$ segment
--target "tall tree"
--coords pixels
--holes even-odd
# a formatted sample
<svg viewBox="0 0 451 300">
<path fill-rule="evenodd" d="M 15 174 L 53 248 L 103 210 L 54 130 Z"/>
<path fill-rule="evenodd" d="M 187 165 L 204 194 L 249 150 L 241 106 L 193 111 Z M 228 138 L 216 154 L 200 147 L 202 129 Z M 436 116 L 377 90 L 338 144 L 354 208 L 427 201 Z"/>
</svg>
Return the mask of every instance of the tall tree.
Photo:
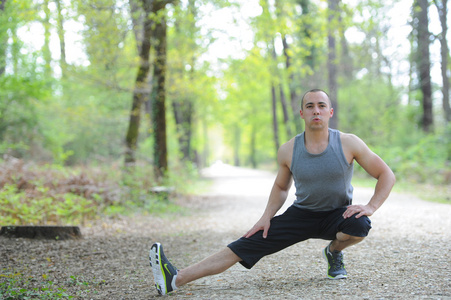
<svg viewBox="0 0 451 300">
<path fill-rule="evenodd" d="M 439 40 L 441 45 L 441 64 L 442 86 L 442 92 L 443 98 L 442 100 L 444 113 L 446 122 L 451 122 L 451 116 L 450 97 L 449 93 L 450 89 L 450 79 L 448 73 L 449 50 L 447 38 L 448 27 L 447 22 L 447 11 L 448 13 L 447 4 L 448 0 L 434 0 L 435 5 L 438 11 L 442 30 L 439 36 Z"/>
<path fill-rule="evenodd" d="M 167 28 L 165 12 L 164 11 L 166 4 L 173 1 L 160 1 L 162 0 L 153 2 L 152 10 L 153 16 L 159 16 L 155 22 L 154 36 L 155 46 L 155 57 L 152 93 L 152 118 L 154 138 L 154 164 L 156 177 L 160 179 L 165 175 L 168 169 L 167 137 L 166 130 L 166 86 L 165 88 L 166 76 L 167 46 Z"/>
<path fill-rule="evenodd" d="M 316 47 L 314 43 L 312 43 L 312 26 L 310 4 L 310 0 L 295 0 L 299 5 L 301 9 L 301 16 L 300 16 L 302 23 L 301 30 L 302 32 L 301 41 L 305 41 L 304 48 L 308 49 L 306 57 L 305 56 L 306 63 L 313 71 L 316 64 Z"/>
<path fill-rule="evenodd" d="M 422 96 L 423 112 L 422 123 L 423 131 L 430 132 L 433 130 L 433 116 L 432 93 L 431 77 L 430 72 L 431 68 L 429 47 L 430 45 L 430 33 L 428 27 L 429 23 L 428 18 L 428 7 L 429 5 L 428 0 L 416 0 L 414 6 L 414 17 L 416 21 L 417 40 L 418 50 L 417 54 L 419 78 L 420 80 L 420 86 L 423 97 Z"/>
<path fill-rule="evenodd" d="M 270 4 L 268 0 L 261 1 L 262 9 L 263 7 L 262 19 L 264 26 L 262 32 L 263 37 L 266 47 L 267 55 L 270 61 L 269 68 L 272 75 L 271 80 L 271 97 L 273 122 L 274 142 L 276 154 L 280 146 L 279 133 L 277 106 L 278 103 L 277 98 L 277 89 L 279 86 L 280 79 L 278 69 L 278 61 L 276 52 L 274 39 L 275 37 L 275 31 L 274 20 L 271 14 L 270 8 Z"/>
<path fill-rule="evenodd" d="M 277 111 L 277 99 L 275 86 L 273 81 L 271 85 L 272 113 L 272 117 L 274 137 L 274 143 L 276 151 L 280 147 L 279 134 L 278 124 Z"/>
<path fill-rule="evenodd" d="M 7 36 L 7 32 L 6 27 L 3 27 L 6 22 L 6 18 L 4 18 L 5 6 L 6 0 L 0 0 L 0 18 L 2 21 L 2 27 L 0 27 L 0 76 L 5 72 L 6 58 L 6 54 Z"/>
<path fill-rule="evenodd" d="M 279 30 L 281 35 L 283 48 L 283 55 L 284 53 L 286 71 L 290 74 L 288 77 L 288 88 L 290 92 L 291 99 L 295 97 L 295 90 L 292 91 L 292 84 L 291 80 L 293 80 L 292 72 L 289 68 L 291 63 L 291 58 L 289 52 L 290 52 L 289 47 L 287 40 L 286 25 L 286 17 L 284 11 L 283 2 L 282 4 L 280 0 L 275 2 L 276 14 L 277 22 L 281 28 Z M 280 98 L 282 108 L 283 116 L 284 123 L 288 137 L 292 136 L 291 120 L 294 114 L 288 112 L 288 107 L 286 98 L 284 90 L 283 79 L 282 81 L 283 76 L 280 76 L 279 88 Z M 277 56 L 274 44 L 273 53 L 273 57 L 276 63 L 278 61 Z"/>
<path fill-rule="evenodd" d="M 347 28 L 347 6 L 343 4 L 343 14 L 340 13 L 338 17 L 339 29 L 338 27 L 341 47 L 340 60 L 339 66 L 340 64 L 340 71 L 347 80 L 352 80 L 353 72 L 353 63 L 348 44 L 348 42 L 345 36 L 345 32 Z M 348 14 L 351 15 L 353 14 Z"/>
<path fill-rule="evenodd" d="M 332 104 L 334 111 L 335 117 L 330 120 L 330 128 L 338 128 L 338 100 L 337 98 L 338 94 L 337 73 L 337 66 L 336 43 L 335 30 L 337 27 L 337 23 L 339 12 L 339 0 L 328 0 L 328 60 L 327 64 L 328 74 L 328 81 L 329 93 Z"/>
<path fill-rule="evenodd" d="M 54 0 L 56 5 L 57 11 L 57 31 L 59 40 L 60 48 L 60 66 L 63 78 L 67 78 L 67 70 L 66 49 L 66 42 L 65 38 L 64 21 L 63 9 L 61 0 Z"/>
<path fill-rule="evenodd" d="M 45 76 L 48 78 L 52 78 L 52 69 L 51 64 L 52 60 L 50 47 L 51 23 L 50 24 L 51 17 L 51 13 L 49 7 L 49 0 L 44 0 L 43 4 L 44 18 L 42 21 L 44 28 L 44 40 L 43 53 L 45 64 L 44 68 L 45 72 Z"/>
<path fill-rule="evenodd" d="M 150 68 L 150 61 L 151 39 L 153 33 L 152 28 L 154 24 L 153 18 L 151 18 L 152 8 L 152 0 L 142 0 L 142 6 L 144 13 L 143 33 L 141 42 L 137 41 L 139 50 L 139 65 L 136 78 L 135 85 L 133 92 L 133 97 L 132 106 L 130 114 L 129 124 L 125 140 L 126 144 L 125 161 L 126 164 L 132 164 L 136 162 L 136 152 L 138 145 L 139 130 L 141 115 L 141 107 L 145 100 L 146 95 L 148 95 L 150 90 L 147 80 Z M 131 16 L 136 18 L 136 15 Z"/>
<path fill-rule="evenodd" d="M 194 86 L 195 80 L 194 76 L 196 67 L 196 50 L 197 46 L 195 39 L 198 29 L 196 25 L 197 17 L 198 13 L 195 0 L 189 0 L 186 11 L 182 16 L 182 11 L 175 21 L 175 33 L 174 46 L 185 54 L 179 53 L 179 56 L 173 60 L 173 67 L 172 74 L 173 80 L 177 82 L 180 88 L 175 90 L 172 99 L 172 105 L 176 127 L 178 142 L 183 161 L 193 161 L 192 143 L 194 110 L 195 105 L 193 97 L 193 93 L 189 89 Z M 189 66 L 188 71 L 184 66 Z"/>
</svg>

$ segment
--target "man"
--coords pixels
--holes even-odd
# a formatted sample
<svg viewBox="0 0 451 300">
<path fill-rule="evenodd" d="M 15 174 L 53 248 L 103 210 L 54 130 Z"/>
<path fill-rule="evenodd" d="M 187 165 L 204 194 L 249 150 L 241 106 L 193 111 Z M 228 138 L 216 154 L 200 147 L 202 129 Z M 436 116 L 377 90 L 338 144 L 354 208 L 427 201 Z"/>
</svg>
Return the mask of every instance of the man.
<svg viewBox="0 0 451 300">
<path fill-rule="evenodd" d="M 363 240 L 367 235 L 371 227 L 369 218 L 386 200 L 395 182 L 395 176 L 385 162 L 369 149 L 365 143 L 355 135 L 342 133 L 328 127 L 329 120 L 333 115 L 330 99 L 326 92 L 315 88 L 302 97 L 300 114 L 305 123 L 305 131 L 281 146 L 278 152 L 279 169 L 264 213 L 254 226 L 242 237 L 219 252 L 185 269 L 177 270 L 167 259 L 159 242 L 152 245 L 149 258 L 158 292 L 163 295 L 193 280 L 223 272 L 238 262 L 250 269 L 263 257 L 281 250 L 296 243 L 312 238 L 332 240 L 322 252 L 328 264 L 328 278 L 333 279 L 347 278 L 347 273 L 344 267 L 342 250 Z M 352 205 L 352 189 L 351 182 L 354 160 L 378 181 L 373 196 L 366 205 Z M 296 200 L 282 215 L 274 216 L 285 202 L 293 180 L 296 188 Z"/>
</svg>

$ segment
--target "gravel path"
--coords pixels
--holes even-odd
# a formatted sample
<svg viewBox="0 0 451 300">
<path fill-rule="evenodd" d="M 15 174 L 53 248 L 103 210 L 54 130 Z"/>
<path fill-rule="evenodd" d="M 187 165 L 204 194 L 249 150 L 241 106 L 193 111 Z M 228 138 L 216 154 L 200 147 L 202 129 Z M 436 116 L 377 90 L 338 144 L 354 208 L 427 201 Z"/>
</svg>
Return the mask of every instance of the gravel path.
<svg viewBox="0 0 451 300">
<path fill-rule="evenodd" d="M 254 224 L 263 212 L 275 174 L 221 165 L 217 165 L 204 171 L 204 176 L 213 182 L 211 189 L 202 195 L 184 199 L 182 205 L 186 207 L 186 213 L 166 216 L 137 216 L 115 220 L 104 220 L 90 227 L 82 228 L 84 239 L 68 241 L 47 241 L 0 238 L 0 283 L 13 278 L 29 278 L 22 284 L 29 290 L 51 280 L 51 286 L 54 290 L 59 287 L 76 299 L 156 299 L 160 297 L 153 287 L 153 280 L 147 258 L 149 248 L 154 241 L 162 242 L 166 254 L 176 267 L 183 268 L 221 249 L 230 242 L 238 238 Z M 183 287 L 168 297 L 172 299 L 451 299 L 451 205 L 425 202 L 408 195 L 393 193 L 384 205 L 371 217 L 373 227 L 368 238 L 361 243 L 345 250 L 345 261 L 349 279 L 333 281 L 326 278 L 326 264 L 319 252 L 328 244 L 322 240 L 309 240 L 262 259 L 251 271 L 238 264 L 222 274 L 198 280 Z M 354 203 L 366 203 L 372 193 L 372 189 L 356 188 Z M 288 199 L 283 211 L 292 200 Z"/>
</svg>

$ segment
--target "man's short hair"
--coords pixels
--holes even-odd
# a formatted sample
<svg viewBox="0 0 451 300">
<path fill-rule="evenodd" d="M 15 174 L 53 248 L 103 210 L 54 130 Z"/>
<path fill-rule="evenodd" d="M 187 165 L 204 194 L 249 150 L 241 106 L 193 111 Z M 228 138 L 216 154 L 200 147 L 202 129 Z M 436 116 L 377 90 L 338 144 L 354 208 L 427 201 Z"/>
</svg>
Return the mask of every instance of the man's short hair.
<svg viewBox="0 0 451 300">
<path fill-rule="evenodd" d="M 332 108 L 332 104 L 329 96 L 328 93 L 321 89 L 315 88 L 316 89 L 312 89 L 308 91 L 302 96 L 301 101 L 301 109 L 303 109 L 304 100 L 305 96 L 309 93 L 322 92 L 326 95 L 329 101 L 329 104 Z"/>
</svg>

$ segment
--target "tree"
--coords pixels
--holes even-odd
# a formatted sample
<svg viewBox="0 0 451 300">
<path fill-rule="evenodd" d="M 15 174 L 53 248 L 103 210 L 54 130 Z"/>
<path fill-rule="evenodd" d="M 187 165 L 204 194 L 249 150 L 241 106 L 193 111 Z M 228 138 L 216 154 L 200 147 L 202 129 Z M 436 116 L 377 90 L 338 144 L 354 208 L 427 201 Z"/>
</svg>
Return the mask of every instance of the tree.
<svg viewBox="0 0 451 300">
<path fill-rule="evenodd" d="M 166 41 L 167 29 L 165 13 L 165 6 L 173 1 L 147 0 L 142 0 L 142 6 L 144 13 L 143 19 L 144 23 L 142 29 L 144 31 L 142 40 L 138 47 L 140 60 L 133 96 L 132 106 L 128 130 L 126 136 L 126 146 L 125 163 L 127 164 L 136 162 L 136 153 L 138 142 L 141 112 L 141 108 L 150 89 L 151 90 L 152 122 L 154 141 L 154 160 L 155 174 L 158 179 L 162 178 L 168 169 L 167 156 L 166 119 L 166 102 L 165 104 L 166 92 L 165 84 L 166 78 Z M 152 42 L 155 50 L 155 57 L 153 65 L 153 79 L 152 86 L 149 86 L 147 80 L 150 70 L 150 52 Z M 137 12 L 137 3 L 131 3 L 131 9 L 133 13 L 134 23 L 137 24 L 139 16 Z M 135 32 L 135 36 L 139 38 L 142 34 Z"/>
<path fill-rule="evenodd" d="M 59 40 L 60 48 L 60 66 L 62 74 L 62 78 L 67 78 L 67 71 L 66 50 L 66 42 L 65 38 L 64 21 L 63 9 L 62 5 L 61 0 L 54 0 L 56 5 L 57 11 L 57 31 Z"/>
<path fill-rule="evenodd" d="M 450 87 L 450 79 L 448 73 L 449 50 L 447 38 L 448 27 L 447 22 L 447 11 L 448 13 L 447 4 L 448 0 L 434 0 L 435 5 L 438 11 L 441 25 L 442 31 L 439 36 L 439 40 L 441 45 L 441 64 L 442 86 L 442 92 L 443 98 L 442 100 L 444 113 L 446 122 L 451 122 L 451 116 L 450 97 L 449 93 Z"/>
<path fill-rule="evenodd" d="M 195 76 L 197 52 L 196 36 L 199 30 L 196 25 L 198 11 L 194 0 L 189 0 L 185 12 L 180 11 L 175 20 L 174 29 L 174 37 L 173 39 L 174 47 L 180 51 L 185 53 L 179 52 L 176 58 L 175 56 L 172 61 L 173 65 L 171 77 L 175 85 L 172 94 L 172 106 L 176 127 L 178 142 L 183 161 L 193 161 L 192 143 L 194 110 L 195 105 L 194 92 L 191 88 L 195 85 Z M 189 66 L 187 71 L 185 66 Z"/>
<path fill-rule="evenodd" d="M 45 32 L 44 33 L 44 39 L 43 54 L 45 63 L 44 68 L 45 72 L 45 76 L 50 79 L 53 75 L 52 69 L 51 65 L 52 61 L 50 46 L 51 22 L 50 24 L 51 15 L 49 7 L 49 0 L 44 0 L 43 5 L 43 10 L 45 15 L 43 20 L 42 21 L 44 28 Z"/>
<path fill-rule="evenodd" d="M 338 128 L 338 101 L 337 96 L 338 96 L 337 73 L 337 64 L 336 45 L 335 30 L 337 23 L 339 11 L 339 0 L 328 0 L 328 60 L 327 64 L 328 74 L 328 80 L 329 94 L 334 111 L 335 117 L 331 119 L 329 124 L 331 128 Z"/>
<path fill-rule="evenodd" d="M 151 45 L 151 40 L 153 32 L 152 27 L 154 24 L 153 18 L 151 18 L 152 8 L 152 0 L 142 0 L 142 6 L 144 13 L 144 22 L 142 28 L 143 32 L 141 41 L 137 40 L 139 55 L 139 65 L 136 78 L 135 85 L 133 92 L 133 97 L 132 106 L 130 114 L 129 124 L 125 140 L 126 144 L 125 161 L 126 164 L 132 164 L 136 162 L 136 152 L 137 148 L 141 115 L 141 107 L 150 91 L 150 87 L 148 84 L 147 79 L 150 68 L 150 61 L 149 61 Z M 136 13 L 132 14 L 132 18 L 137 18 Z M 132 10 L 133 13 L 136 8 L 136 5 Z M 136 35 L 138 39 L 141 35 Z"/>
<path fill-rule="evenodd" d="M 231 60 L 227 69 L 224 74 L 222 91 L 223 89 L 227 96 L 221 103 L 220 113 L 218 117 L 223 125 L 224 129 L 225 141 L 232 146 L 233 162 L 256 167 L 264 161 L 274 161 L 275 151 L 274 146 L 273 131 L 272 101 L 262 101 L 262 99 L 271 99 L 271 89 L 267 89 L 271 84 L 271 68 L 268 66 L 273 63 L 267 60 L 265 53 L 262 53 L 260 48 L 254 47 L 243 60 Z"/>
<path fill-rule="evenodd" d="M 0 0 L 0 20 L 1 20 L 0 24 L 2 24 L 0 28 L 0 76 L 5 72 L 6 56 L 7 35 L 7 33 L 6 28 L 4 24 L 6 24 L 5 11 L 5 6 L 6 0 Z"/>
<path fill-rule="evenodd" d="M 166 88 L 165 84 L 166 80 L 167 28 L 165 13 L 164 9 L 166 5 L 173 1 L 155 1 L 152 6 L 152 14 L 159 17 L 155 22 L 155 27 L 153 36 L 155 41 L 155 57 L 152 93 L 152 118 L 154 138 L 154 162 L 155 174 L 158 179 L 160 179 L 164 176 L 168 169 L 167 137 L 166 134 Z"/>
<path fill-rule="evenodd" d="M 422 96 L 423 112 L 422 123 L 423 131 L 430 132 L 433 130 L 433 116 L 432 93 L 431 77 L 430 72 L 430 53 L 429 49 L 430 41 L 430 33 L 428 29 L 428 0 L 416 0 L 414 4 L 414 19 L 416 20 L 417 42 L 418 49 L 417 54 L 418 68 L 420 83 L 420 87 L 423 97 Z"/>
<path fill-rule="evenodd" d="M 289 67 L 291 63 L 290 61 L 287 38 L 286 34 L 285 17 L 284 9 L 283 4 L 280 0 L 275 2 L 276 16 L 277 20 L 280 25 L 280 31 L 283 48 L 283 53 L 285 58 L 285 62 L 286 72 L 290 72 Z M 283 119 L 288 138 L 292 136 L 291 120 L 294 114 L 288 114 L 288 107 L 284 90 L 283 77 L 282 75 L 279 75 L 280 79 L 279 86 L 280 101 L 282 107 Z M 273 57 L 276 62 L 278 62 L 277 55 L 274 44 L 273 51 Z M 289 76 L 288 79 L 288 89 L 291 90 L 290 87 L 292 86 L 291 81 L 293 78 Z M 291 99 L 295 97 L 295 93 L 290 91 Z"/>
</svg>

